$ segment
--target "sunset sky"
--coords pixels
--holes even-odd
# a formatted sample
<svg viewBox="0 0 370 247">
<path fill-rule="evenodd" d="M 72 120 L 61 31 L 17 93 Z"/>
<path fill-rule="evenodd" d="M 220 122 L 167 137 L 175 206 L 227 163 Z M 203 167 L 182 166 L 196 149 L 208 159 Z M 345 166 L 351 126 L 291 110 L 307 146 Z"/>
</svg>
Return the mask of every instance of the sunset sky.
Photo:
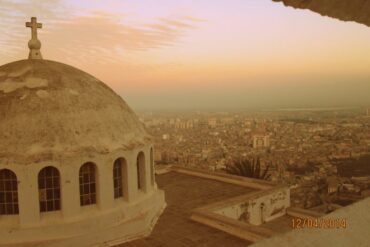
<svg viewBox="0 0 370 247">
<path fill-rule="evenodd" d="M 201 109 L 254 108 L 340 106 L 370 106 L 370 28 L 353 22 L 343 22 L 305 10 L 295 10 L 269 0 L 153 0 L 48 0 L 42 1 L 0 0 L 0 65 L 28 57 L 27 43 L 30 38 L 30 30 L 23 24 L 33 16 L 37 16 L 39 22 L 43 22 L 43 29 L 39 30 L 39 38 L 42 43 L 43 58 L 69 64 L 96 76 L 115 90 L 135 109 L 151 109 L 178 108 Z"/>
</svg>

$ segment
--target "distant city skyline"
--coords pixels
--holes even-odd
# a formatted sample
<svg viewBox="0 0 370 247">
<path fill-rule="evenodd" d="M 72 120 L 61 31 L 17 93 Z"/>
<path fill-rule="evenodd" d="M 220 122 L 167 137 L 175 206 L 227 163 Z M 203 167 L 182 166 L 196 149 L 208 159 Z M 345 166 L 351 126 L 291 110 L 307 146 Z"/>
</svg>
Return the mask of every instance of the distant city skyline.
<svg viewBox="0 0 370 247">
<path fill-rule="evenodd" d="M 27 43 L 30 37 L 29 29 L 23 25 L 32 16 L 37 16 L 43 27 L 39 32 L 44 59 L 55 60 L 75 66 L 95 76 L 106 83 L 122 96 L 133 109 L 208 109 L 312 107 L 370 106 L 370 76 L 370 28 L 360 24 L 328 18 L 306 10 L 295 10 L 269 0 L 257 1 L 253 0 L 187 1 L 183 0 L 175 1 L 165 0 L 153 1 L 74 1 L 70 0 L 28 1 L 0 0 L 0 17 L 5 24 L 0 26 L 0 64 L 27 58 Z"/>
</svg>

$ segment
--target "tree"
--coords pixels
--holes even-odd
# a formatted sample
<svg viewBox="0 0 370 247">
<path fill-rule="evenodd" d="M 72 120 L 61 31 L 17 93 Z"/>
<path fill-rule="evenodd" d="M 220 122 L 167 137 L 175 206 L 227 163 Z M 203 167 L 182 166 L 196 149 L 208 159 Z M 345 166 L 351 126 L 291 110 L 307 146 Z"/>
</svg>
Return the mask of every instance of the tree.
<svg viewBox="0 0 370 247">
<path fill-rule="evenodd" d="M 231 165 L 227 165 L 225 169 L 227 173 L 235 175 L 253 178 L 267 180 L 270 176 L 270 174 L 268 174 L 269 168 L 271 166 L 267 165 L 265 168 L 262 173 L 261 170 L 260 159 L 259 158 L 255 159 L 243 159 L 235 160 Z"/>
</svg>

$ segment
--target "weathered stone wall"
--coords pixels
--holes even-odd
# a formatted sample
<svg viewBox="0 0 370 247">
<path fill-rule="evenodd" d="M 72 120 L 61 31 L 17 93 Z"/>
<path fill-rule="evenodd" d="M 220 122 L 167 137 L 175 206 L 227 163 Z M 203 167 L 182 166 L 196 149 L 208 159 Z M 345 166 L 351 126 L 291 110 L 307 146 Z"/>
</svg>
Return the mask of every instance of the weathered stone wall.
<svg viewBox="0 0 370 247">
<path fill-rule="evenodd" d="M 248 214 L 248 222 L 254 225 L 260 225 L 266 222 L 270 221 L 286 214 L 286 210 L 290 205 L 290 188 L 281 188 L 281 189 L 257 198 L 255 198 L 249 201 Z"/>
<path fill-rule="evenodd" d="M 282 188 L 269 191 L 259 192 L 249 198 L 248 197 L 242 200 L 237 203 L 223 207 L 214 211 L 215 213 L 237 220 L 244 221 L 251 224 L 255 225 L 259 225 L 277 218 L 286 214 L 286 210 L 290 205 L 290 189 L 286 187 Z"/>
</svg>

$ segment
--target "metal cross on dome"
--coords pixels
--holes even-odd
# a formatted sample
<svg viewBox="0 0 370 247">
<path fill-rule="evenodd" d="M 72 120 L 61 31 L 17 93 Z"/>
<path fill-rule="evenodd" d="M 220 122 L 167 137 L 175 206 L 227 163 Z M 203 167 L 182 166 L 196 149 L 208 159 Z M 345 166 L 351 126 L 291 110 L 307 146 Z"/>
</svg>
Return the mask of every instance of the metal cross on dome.
<svg viewBox="0 0 370 247">
<path fill-rule="evenodd" d="M 31 39 L 28 44 L 29 50 L 30 48 L 29 59 L 42 59 L 41 53 L 40 50 L 41 46 L 41 42 L 38 39 L 37 34 L 37 30 L 38 28 L 42 28 L 42 23 L 37 23 L 37 18 L 35 17 L 31 17 L 31 22 L 26 22 L 26 27 L 30 27 L 31 29 Z"/>
</svg>

